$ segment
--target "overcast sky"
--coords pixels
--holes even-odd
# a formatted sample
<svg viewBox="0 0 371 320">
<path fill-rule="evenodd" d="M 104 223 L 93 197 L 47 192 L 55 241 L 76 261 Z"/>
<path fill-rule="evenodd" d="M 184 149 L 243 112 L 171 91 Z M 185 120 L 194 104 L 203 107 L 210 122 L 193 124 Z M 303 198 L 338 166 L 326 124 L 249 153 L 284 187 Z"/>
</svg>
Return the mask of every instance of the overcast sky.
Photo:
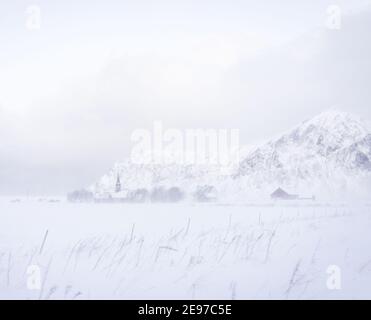
<svg viewBox="0 0 371 320">
<path fill-rule="evenodd" d="M 0 194 L 63 194 L 71 190 L 91 184 L 109 169 L 115 162 L 126 158 L 131 153 L 130 133 L 137 128 L 151 128 L 153 120 L 160 120 L 166 128 L 239 128 L 243 144 L 257 143 L 329 108 L 351 111 L 371 119 L 371 45 L 369 39 L 371 32 L 370 1 L 358 0 L 329 1 L 321 0 L 296 1 L 292 0 L 271 1 L 245 0 L 236 1 L 198 0 L 177 1 L 173 0 L 103 1 L 74 0 L 68 1 L 20 1 L 2 0 L 0 4 Z M 327 8 L 333 4 L 338 5 L 343 15 L 341 30 L 326 29 Z M 40 30 L 27 28 L 28 15 L 27 8 L 36 4 L 41 10 Z"/>
</svg>

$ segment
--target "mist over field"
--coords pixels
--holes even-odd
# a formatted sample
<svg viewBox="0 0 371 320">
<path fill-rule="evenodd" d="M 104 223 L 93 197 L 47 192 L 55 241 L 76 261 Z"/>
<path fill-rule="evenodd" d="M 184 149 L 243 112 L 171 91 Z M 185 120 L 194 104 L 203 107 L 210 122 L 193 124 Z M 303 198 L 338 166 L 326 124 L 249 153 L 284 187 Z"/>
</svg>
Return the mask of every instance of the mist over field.
<svg viewBox="0 0 371 320">
<path fill-rule="evenodd" d="M 339 0 L 335 5 L 323 0 L 307 1 L 188 1 L 66 1 L 58 3 L 42 0 L 35 3 L 5 0 L 0 3 L 0 155 L 0 299 L 363 299 L 370 299 L 371 263 L 369 230 L 371 222 L 371 93 L 368 86 L 371 81 L 371 2 L 367 0 Z"/>
<path fill-rule="evenodd" d="M 0 278 L 2 299 L 273 299 L 369 299 L 369 287 L 371 266 L 368 251 L 370 241 L 369 230 L 371 222 L 370 207 L 334 205 L 322 206 L 269 205 L 261 206 L 232 206 L 175 204 L 130 205 L 126 204 L 88 204 L 72 205 L 68 203 L 40 203 L 33 199 L 15 205 L 2 201 L 0 263 L 2 271 Z"/>
</svg>

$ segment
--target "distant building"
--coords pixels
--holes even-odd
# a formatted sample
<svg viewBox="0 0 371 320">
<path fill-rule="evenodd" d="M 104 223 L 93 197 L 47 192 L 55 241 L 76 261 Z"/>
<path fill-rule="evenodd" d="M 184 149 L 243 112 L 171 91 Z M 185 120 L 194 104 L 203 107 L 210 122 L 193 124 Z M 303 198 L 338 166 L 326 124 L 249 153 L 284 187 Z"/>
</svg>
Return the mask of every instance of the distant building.
<svg viewBox="0 0 371 320">
<path fill-rule="evenodd" d="M 295 200 L 299 199 L 299 195 L 294 194 L 290 194 L 285 191 L 281 188 L 279 188 L 271 194 L 271 199 L 276 200 Z"/>
<path fill-rule="evenodd" d="M 121 184 L 120 177 L 118 174 L 116 183 L 115 192 L 117 193 L 121 192 Z"/>
<path fill-rule="evenodd" d="M 202 186 L 198 186 L 196 192 L 194 192 L 193 196 L 196 201 L 199 202 L 215 202 L 217 199 L 218 193 L 217 195 L 217 190 L 214 186 L 208 185 L 200 185 Z"/>
</svg>

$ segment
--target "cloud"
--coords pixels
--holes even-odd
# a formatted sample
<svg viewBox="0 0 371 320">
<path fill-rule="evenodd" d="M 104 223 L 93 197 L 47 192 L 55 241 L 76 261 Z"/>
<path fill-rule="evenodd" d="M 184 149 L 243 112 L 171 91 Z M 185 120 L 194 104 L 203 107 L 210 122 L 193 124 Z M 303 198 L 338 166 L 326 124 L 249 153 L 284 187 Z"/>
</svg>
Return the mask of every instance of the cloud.
<svg viewBox="0 0 371 320">
<path fill-rule="evenodd" d="M 287 45 L 273 48 L 266 43 L 265 38 L 253 32 L 236 31 L 193 33 L 170 32 L 152 39 L 137 37 L 126 38 L 124 43 L 118 43 L 113 52 L 94 50 L 95 45 L 73 46 L 56 57 L 46 58 L 43 70 L 38 70 L 29 59 L 13 71 L 8 67 L 9 83 L 3 75 L 0 87 L 13 89 L 4 93 L 0 113 L 0 131 L 2 138 L 0 168 L 0 192 L 63 192 L 89 184 L 103 173 L 115 162 L 130 154 L 130 133 L 137 128 L 151 128 L 153 120 L 161 120 L 166 128 L 240 128 L 243 143 L 249 143 L 265 138 L 333 106 L 358 113 L 371 118 L 369 84 L 371 79 L 370 60 L 371 48 L 368 39 L 371 29 L 370 11 L 346 17 L 341 31 L 332 31 L 321 28 L 303 35 Z"/>
</svg>

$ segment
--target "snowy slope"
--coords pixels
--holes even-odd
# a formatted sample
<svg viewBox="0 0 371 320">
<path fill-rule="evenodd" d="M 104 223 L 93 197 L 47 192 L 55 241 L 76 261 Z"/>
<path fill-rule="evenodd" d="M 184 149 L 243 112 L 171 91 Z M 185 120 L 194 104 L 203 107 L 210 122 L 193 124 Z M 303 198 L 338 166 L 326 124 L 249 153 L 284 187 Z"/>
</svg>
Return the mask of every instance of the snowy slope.
<svg viewBox="0 0 371 320">
<path fill-rule="evenodd" d="M 306 121 L 280 136 L 252 149 L 242 157 L 240 163 L 230 175 L 221 175 L 216 167 L 188 165 L 135 165 L 128 161 L 116 164 L 112 170 L 95 184 L 91 189 L 97 194 L 114 192 L 115 182 L 119 174 L 126 189 L 145 188 L 149 190 L 157 186 L 171 187 L 176 186 L 187 192 L 192 192 L 200 185 L 212 185 L 217 188 L 222 198 L 241 198 L 246 199 L 246 194 L 269 194 L 274 188 L 281 186 L 292 192 L 293 191 L 308 195 L 317 193 L 342 196 L 350 190 L 354 192 L 357 186 L 359 193 L 367 193 L 371 184 L 371 134 L 370 125 L 357 116 L 347 113 L 336 111 L 327 111 L 310 120 Z"/>
<path fill-rule="evenodd" d="M 258 147 L 242 160 L 235 178 L 248 180 L 252 186 L 259 188 L 266 186 L 281 186 L 303 192 L 314 192 L 318 190 L 337 193 L 348 188 L 354 182 L 363 177 L 369 177 L 371 172 L 370 160 L 371 156 L 371 132 L 369 124 L 363 121 L 357 116 L 347 113 L 335 111 L 327 111 L 312 119 L 304 122 L 280 137 L 272 140 L 262 146 Z"/>
</svg>

